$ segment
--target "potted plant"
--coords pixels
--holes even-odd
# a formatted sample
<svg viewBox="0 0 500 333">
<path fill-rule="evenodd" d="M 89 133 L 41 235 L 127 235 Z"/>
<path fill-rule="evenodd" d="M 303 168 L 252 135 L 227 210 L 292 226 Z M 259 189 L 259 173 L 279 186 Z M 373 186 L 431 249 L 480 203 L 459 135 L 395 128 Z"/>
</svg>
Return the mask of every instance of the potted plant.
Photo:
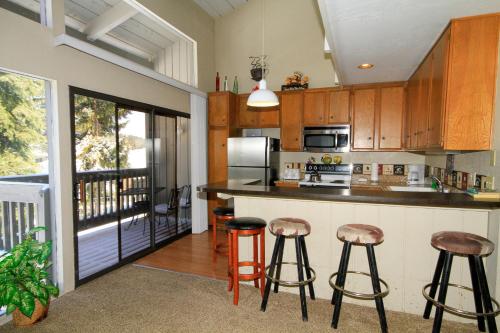
<svg viewBox="0 0 500 333">
<path fill-rule="evenodd" d="M 6 310 L 7 314 L 12 313 L 15 326 L 29 326 L 45 318 L 47 314 L 51 295 L 57 297 L 59 293 L 59 289 L 50 281 L 47 269 L 52 265 L 49 261 L 52 251 L 52 241 L 41 243 L 32 237 L 38 232 L 47 230 L 45 227 L 35 227 L 27 233 L 25 240 L 0 257 L 0 307 L 6 306 Z"/>
</svg>

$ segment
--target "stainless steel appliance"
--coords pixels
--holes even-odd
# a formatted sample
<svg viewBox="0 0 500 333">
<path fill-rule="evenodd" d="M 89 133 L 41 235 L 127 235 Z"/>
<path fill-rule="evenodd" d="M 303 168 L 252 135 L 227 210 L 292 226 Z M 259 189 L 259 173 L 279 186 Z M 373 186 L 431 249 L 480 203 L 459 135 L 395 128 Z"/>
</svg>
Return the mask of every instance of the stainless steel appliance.
<svg viewBox="0 0 500 333">
<path fill-rule="evenodd" d="M 305 127 L 303 133 L 304 151 L 317 152 L 346 152 L 350 151 L 350 125 L 331 125 L 333 126 L 315 127 Z"/>
<path fill-rule="evenodd" d="M 260 179 L 263 185 L 272 185 L 277 178 L 279 166 L 279 138 L 262 137 L 246 137 L 228 138 L 228 179 Z"/>
<path fill-rule="evenodd" d="M 300 187 L 308 186 L 313 187 L 327 187 L 341 189 L 348 189 L 351 187 L 352 169 L 352 164 L 306 164 L 306 176 L 304 180 L 298 183 Z"/>
</svg>

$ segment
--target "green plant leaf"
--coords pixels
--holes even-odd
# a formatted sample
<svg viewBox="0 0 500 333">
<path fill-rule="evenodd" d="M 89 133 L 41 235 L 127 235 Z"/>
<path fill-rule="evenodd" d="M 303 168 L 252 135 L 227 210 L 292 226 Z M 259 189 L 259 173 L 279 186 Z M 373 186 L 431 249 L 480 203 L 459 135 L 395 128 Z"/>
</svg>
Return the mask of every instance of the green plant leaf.
<svg viewBox="0 0 500 333">
<path fill-rule="evenodd" d="M 43 231 L 47 231 L 47 227 L 39 226 L 40 227 L 35 227 L 30 230 L 27 234 L 27 235 L 31 236 L 38 232 Z"/>
<path fill-rule="evenodd" d="M 21 305 L 19 308 L 20 310 L 25 316 L 30 317 L 32 316 L 35 306 L 35 299 L 33 295 L 29 292 L 23 292 L 21 299 Z"/>
<path fill-rule="evenodd" d="M 5 304 L 11 303 L 14 296 L 17 292 L 17 289 L 15 285 L 11 284 L 10 284 L 6 286 L 4 293 L 4 298 Z"/>
<path fill-rule="evenodd" d="M 38 262 L 41 263 L 48 259 L 50 256 L 52 252 L 52 241 L 47 241 L 46 243 L 42 244 L 41 253 L 40 253 L 38 258 Z"/>
<path fill-rule="evenodd" d="M 17 307 L 15 304 L 9 303 L 7 306 L 6 312 L 8 315 L 12 313 Z"/>
<path fill-rule="evenodd" d="M 48 282 L 45 288 L 50 295 L 56 297 L 58 297 L 59 293 L 59 288 Z"/>
<path fill-rule="evenodd" d="M 12 265 L 14 266 L 18 266 L 25 257 L 27 253 L 27 251 L 25 248 L 21 247 L 15 251 L 12 252 L 12 258 L 13 262 Z"/>
<path fill-rule="evenodd" d="M 11 303 L 16 305 L 19 306 L 21 305 L 21 292 L 18 290 L 16 290 L 16 292 L 12 298 Z"/>
<path fill-rule="evenodd" d="M 43 297 L 39 297 L 38 299 L 40 303 L 44 306 L 47 306 L 48 304 L 48 296 L 44 298 Z"/>
</svg>

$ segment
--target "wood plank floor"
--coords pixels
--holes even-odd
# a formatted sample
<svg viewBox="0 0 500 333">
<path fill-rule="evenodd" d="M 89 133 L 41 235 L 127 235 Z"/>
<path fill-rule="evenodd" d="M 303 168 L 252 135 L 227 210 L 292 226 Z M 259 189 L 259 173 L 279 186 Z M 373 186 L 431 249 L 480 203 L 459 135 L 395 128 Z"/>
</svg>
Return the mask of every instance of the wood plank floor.
<svg viewBox="0 0 500 333">
<path fill-rule="evenodd" d="M 213 256 L 211 237 L 211 229 L 201 234 L 193 234 L 186 236 L 155 252 L 136 261 L 135 264 L 155 268 L 184 273 L 199 275 L 222 280 L 227 280 L 227 256 L 219 254 Z M 227 239 L 224 231 L 218 231 L 218 241 Z"/>
</svg>

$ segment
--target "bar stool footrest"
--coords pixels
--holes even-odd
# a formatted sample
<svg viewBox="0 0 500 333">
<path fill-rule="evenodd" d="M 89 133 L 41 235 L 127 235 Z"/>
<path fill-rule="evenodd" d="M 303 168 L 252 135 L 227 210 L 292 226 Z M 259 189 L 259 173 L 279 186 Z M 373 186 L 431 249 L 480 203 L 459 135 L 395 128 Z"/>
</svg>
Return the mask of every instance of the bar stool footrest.
<svg viewBox="0 0 500 333">
<path fill-rule="evenodd" d="M 433 298 L 431 298 L 427 292 L 427 289 L 431 287 L 432 283 L 429 283 L 423 287 L 422 292 L 423 295 L 426 300 L 431 302 L 434 306 L 443 308 L 444 311 L 462 317 L 470 319 L 476 319 L 477 317 L 498 316 L 500 313 L 500 305 L 495 299 L 491 298 L 492 303 L 495 304 L 496 308 L 494 311 L 486 313 L 478 313 L 457 308 L 446 305 L 439 302 Z M 469 287 L 457 284 L 449 283 L 447 286 L 469 291 L 473 293 L 473 289 Z M 442 285 L 438 282 L 438 286 Z"/>
<path fill-rule="evenodd" d="M 370 294 L 356 292 L 347 290 L 337 285 L 332 281 L 338 274 L 337 271 L 330 276 L 329 281 L 330 286 L 334 289 L 342 293 L 346 296 L 353 298 L 364 300 L 373 300 L 378 297 L 383 298 L 389 294 L 389 287 L 387 283 L 383 279 L 379 278 L 379 281 L 386 289 L 378 293 Z M 347 271 L 346 274 L 356 274 L 371 277 L 369 273 L 358 271 Z"/>
<path fill-rule="evenodd" d="M 307 279 L 303 281 L 288 281 L 274 278 L 268 274 L 270 266 L 266 266 L 265 271 L 266 278 L 270 279 L 273 283 L 278 283 L 280 287 L 281 286 L 286 287 L 297 287 L 310 284 L 311 283 L 316 279 L 316 272 L 310 266 L 309 269 L 311 272 L 311 278 Z M 282 262 L 281 265 L 291 265 L 298 266 L 297 262 Z"/>
</svg>

